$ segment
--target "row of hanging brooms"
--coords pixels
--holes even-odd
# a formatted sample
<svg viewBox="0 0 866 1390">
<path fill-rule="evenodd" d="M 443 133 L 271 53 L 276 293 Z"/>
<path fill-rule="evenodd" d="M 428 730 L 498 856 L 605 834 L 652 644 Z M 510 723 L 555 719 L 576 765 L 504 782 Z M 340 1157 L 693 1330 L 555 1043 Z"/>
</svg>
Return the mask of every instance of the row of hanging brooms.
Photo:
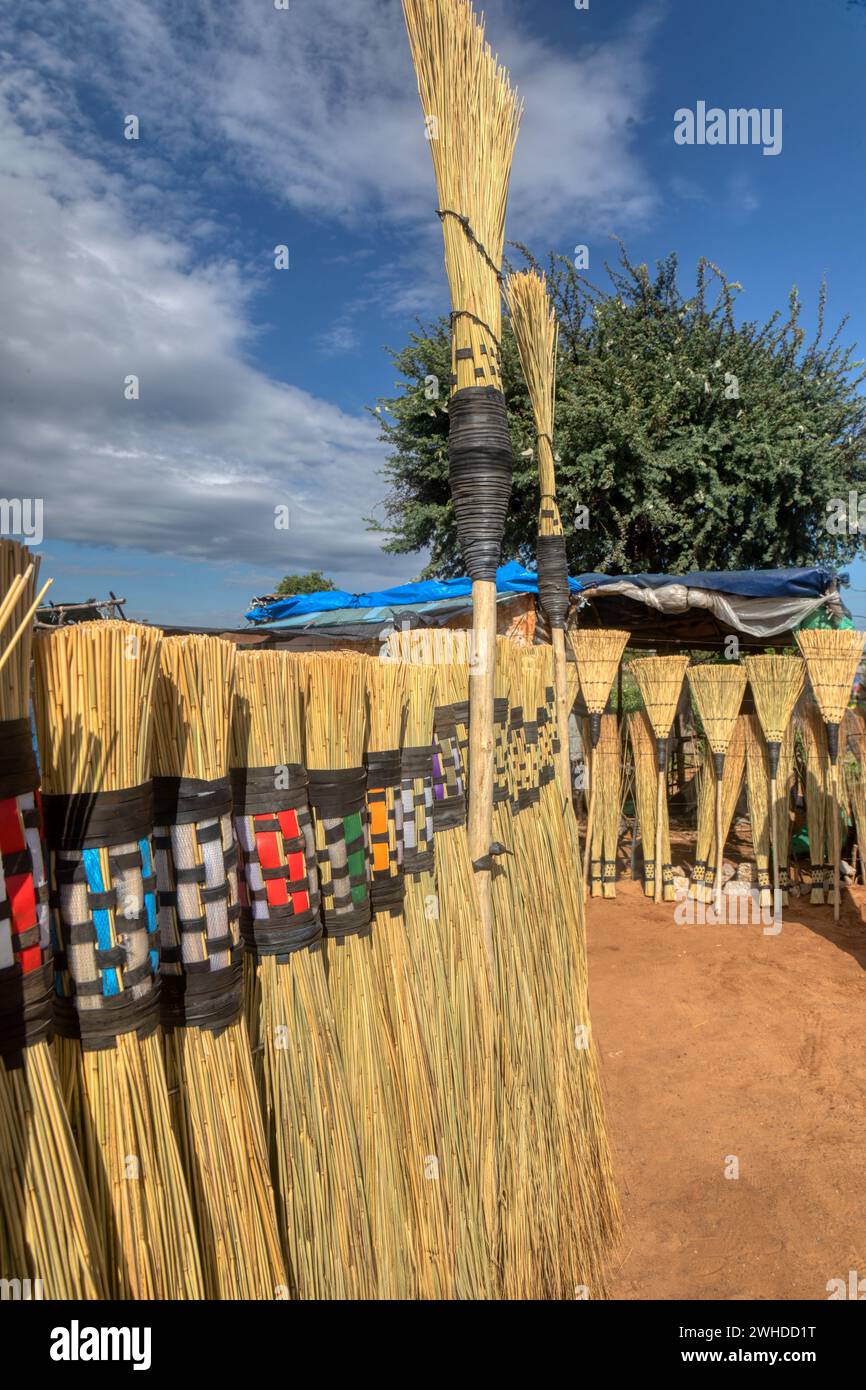
<svg viewBox="0 0 866 1390">
<path fill-rule="evenodd" d="M 627 714 L 636 819 L 644 846 L 645 891 L 657 900 L 675 898 L 666 791 L 669 734 L 686 680 L 702 728 L 707 754 L 698 773 L 696 857 L 690 893 L 721 907 L 724 844 L 745 782 L 761 905 L 786 905 L 789 891 L 790 793 L 798 769 L 803 784 L 812 867 L 811 902 L 832 902 L 838 920 L 840 901 L 840 826 L 847 826 L 849 807 L 856 831 L 866 833 L 862 714 L 848 707 L 854 678 L 863 654 L 864 634 L 853 631 L 812 629 L 796 634 L 802 656 L 773 655 L 747 656 L 742 664 L 725 662 L 690 665 L 688 656 L 637 658 L 630 663 L 644 706 Z M 624 737 L 614 714 L 603 712 L 628 634 L 600 629 L 569 634 L 577 662 L 572 696 L 579 680 L 588 719 L 583 737 L 590 773 L 585 855 L 586 882 L 594 895 L 613 896 L 620 819 L 627 783 Z M 747 685 L 751 691 L 751 709 L 744 713 Z"/>
</svg>

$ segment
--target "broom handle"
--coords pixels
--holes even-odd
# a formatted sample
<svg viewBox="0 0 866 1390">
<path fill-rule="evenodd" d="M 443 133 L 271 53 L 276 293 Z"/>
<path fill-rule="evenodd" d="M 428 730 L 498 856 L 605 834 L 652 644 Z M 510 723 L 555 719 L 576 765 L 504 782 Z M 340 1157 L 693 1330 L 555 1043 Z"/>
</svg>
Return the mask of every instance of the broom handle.
<svg viewBox="0 0 866 1390">
<path fill-rule="evenodd" d="M 722 779 L 716 778 L 716 802 L 715 806 L 716 818 L 716 857 L 717 861 L 716 868 L 715 889 L 716 913 L 720 915 L 722 896 L 722 862 L 723 850 L 722 827 L 722 799 L 723 783 Z"/>
<path fill-rule="evenodd" d="M 771 843 L 773 867 L 773 915 L 780 904 L 780 879 L 778 857 L 777 797 L 777 777 L 773 775 L 770 782 L 770 805 Z"/>
<path fill-rule="evenodd" d="M 591 752 L 592 768 L 590 786 L 590 791 L 584 849 L 583 876 L 583 894 L 585 904 L 588 899 L 591 868 L 591 846 L 593 830 L 595 803 L 595 748 Z"/>
<path fill-rule="evenodd" d="M 496 581 L 475 580 L 472 585 L 473 623 L 475 638 L 474 659 L 470 666 L 469 687 L 470 691 L 468 843 L 471 863 L 488 860 L 493 839 L 494 742 L 494 689 L 496 646 Z M 474 872 L 482 931 L 491 967 L 493 967 L 493 928 L 491 872 L 488 867 Z"/>
<path fill-rule="evenodd" d="M 29 626 L 48 589 L 53 584 L 53 579 L 49 578 L 35 598 L 15 632 L 12 636 L 0 660 L 0 673 L 5 666 L 23 633 Z"/>
<path fill-rule="evenodd" d="M 662 818 L 664 801 L 666 770 L 659 768 L 658 773 L 655 847 L 655 885 L 654 900 L 657 904 L 662 902 Z"/>
<path fill-rule="evenodd" d="M 571 769 L 568 724 L 569 712 L 567 698 L 567 664 L 564 628 L 553 628 L 552 639 L 554 662 L 555 695 L 558 731 L 560 747 L 559 767 L 563 796 L 569 805 L 572 803 L 571 788 Z"/>
<path fill-rule="evenodd" d="M 833 833 L 834 879 L 834 921 L 840 921 L 841 892 L 840 887 L 840 860 L 841 856 L 840 837 L 840 809 L 838 789 L 838 765 L 834 762 L 831 766 Z"/>
</svg>

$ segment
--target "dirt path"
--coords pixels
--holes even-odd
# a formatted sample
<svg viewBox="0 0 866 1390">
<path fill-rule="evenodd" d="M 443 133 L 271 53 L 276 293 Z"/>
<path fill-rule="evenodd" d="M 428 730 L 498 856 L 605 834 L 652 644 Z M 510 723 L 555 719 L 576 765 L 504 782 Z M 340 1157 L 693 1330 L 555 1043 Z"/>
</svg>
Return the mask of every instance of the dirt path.
<svg viewBox="0 0 866 1390">
<path fill-rule="evenodd" d="M 827 1281 L 866 1271 L 866 889 L 845 892 L 841 923 L 834 927 L 831 908 L 796 904 L 785 910 L 782 933 L 764 936 L 761 925 L 677 925 L 672 904 L 652 905 L 635 882 L 619 882 L 617 900 L 591 900 L 588 927 L 593 1026 L 600 1050 L 625 1221 L 622 1251 L 612 1273 L 612 1297 L 629 1299 L 780 1298 L 827 1299 Z M 727 1178 L 731 1156 L 739 1163 L 739 1177 Z"/>
</svg>

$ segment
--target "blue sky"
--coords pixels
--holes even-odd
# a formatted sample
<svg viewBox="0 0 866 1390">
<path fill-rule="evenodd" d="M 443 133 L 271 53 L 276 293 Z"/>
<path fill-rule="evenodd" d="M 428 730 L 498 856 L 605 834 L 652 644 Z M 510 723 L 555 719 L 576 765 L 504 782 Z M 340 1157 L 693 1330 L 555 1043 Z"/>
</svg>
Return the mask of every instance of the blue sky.
<svg viewBox="0 0 866 1390">
<path fill-rule="evenodd" d="M 381 502 L 383 450 L 366 408 L 395 384 L 385 345 L 401 346 L 413 321 L 448 309 L 432 171 L 397 0 L 291 0 L 287 12 L 264 0 L 220 4 L 127 0 L 47 0 L 8 11 L 0 64 L 0 265 L 4 310 L 0 365 L 3 495 L 45 498 L 44 573 L 56 575 L 55 600 L 122 592 L 133 615 L 164 621 L 237 626 L 252 594 L 268 591 L 284 572 L 320 568 L 352 591 L 413 578 L 424 558 L 384 556 L 361 520 Z M 593 1 L 585 12 L 568 0 L 488 0 L 487 34 L 519 84 L 527 105 L 514 173 L 507 235 L 545 253 L 587 243 L 595 279 L 620 234 L 634 259 L 652 262 L 675 249 L 687 280 L 701 254 L 743 284 L 741 314 L 763 319 L 798 285 L 811 315 L 822 273 L 828 276 L 830 322 L 850 313 L 848 335 L 865 347 L 862 71 L 866 57 L 866 6 L 841 0 Z M 769 158 L 758 148 L 675 145 L 673 112 L 700 100 L 710 105 L 782 108 L 783 151 Z M 866 564 L 857 562 L 848 601 L 866 625 Z M 124 119 L 138 116 L 139 140 L 124 140 Z M 124 400 L 124 380 L 139 377 L 139 400 Z M 290 269 L 275 270 L 273 251 L 289 247 Z M 274 529 L 274 508 L 288 507 L 289 530 Z"/>
</svg>

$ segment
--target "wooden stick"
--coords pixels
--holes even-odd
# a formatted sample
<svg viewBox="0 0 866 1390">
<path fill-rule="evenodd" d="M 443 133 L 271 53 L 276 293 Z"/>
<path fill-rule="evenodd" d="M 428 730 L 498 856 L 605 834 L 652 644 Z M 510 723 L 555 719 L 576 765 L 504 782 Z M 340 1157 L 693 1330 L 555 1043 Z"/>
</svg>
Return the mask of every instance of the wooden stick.
<svg viewBox="0 0 866 1390">
<path fill-rule="evenodd" d="M 0 672 L 2 672 L 18 641 L 31 622 L 36 611 L 44 595 L 53 583 L 53 579 L 49 578 L 26 613 L 19 626 L 9 641 L 3 654 L 0 658 Z"/>
<path fill-rule="evenodd" d="M 777 808 L 777 778 L 774 772 L 770 780 L 770 810 L 771 832 L 771 845 L 773 868 L 773 908 L 774 920 L 777 910 L 781 912 L 781 897 L 778 848 Z"/>
<path fill-rule="evenodd" d="M 658 775 L 655 850 L 655 864 L 654 899 L 655 903 L 662 903 L 662 820 L 665 792 L 666 769 L 659 768 Z"/>
<path fill-rule="evenodd" d="M 831 766 L 833 833 L 834 875 L 834 921 L 840 921 L 841 895 L 840 861 L 841 855 L 839 819 L 840 819 L 840 809 L 838 779 L 838 764 L 834 761 Z"/>
<path fill-rule="evenodd" d="M 567 693 L 567 663 L 564 630 L 554 627 L 552 634 L 556 707 L 560 749 L 560 774 L 562 782 L 563 795 L 570 806 L 572 800 L 571 793 L 571 768 L 568 725 L 569 711 Z"/>
<path fill-rule="evenodd" d="M 721 914 L 722 896 L 722 862 L 723 850 L 722 827 L 722 793 L 723 783 L 722 779 L 717 777 L 716 782 L 716 854 L 717 860 L 715 889 L 716 911 L 717 916 Z"/>
<path fill-rule="evenodd" d="M 584 902 L 586 902 L 589 894 L 591 867 L 591 844 L 593 829 L 595 806 L 595 748 L 591 752 L 592 769 L 590 781 L 590 793 L 588 806 L 584 848 L 583 869 Z"/>
</svg>

